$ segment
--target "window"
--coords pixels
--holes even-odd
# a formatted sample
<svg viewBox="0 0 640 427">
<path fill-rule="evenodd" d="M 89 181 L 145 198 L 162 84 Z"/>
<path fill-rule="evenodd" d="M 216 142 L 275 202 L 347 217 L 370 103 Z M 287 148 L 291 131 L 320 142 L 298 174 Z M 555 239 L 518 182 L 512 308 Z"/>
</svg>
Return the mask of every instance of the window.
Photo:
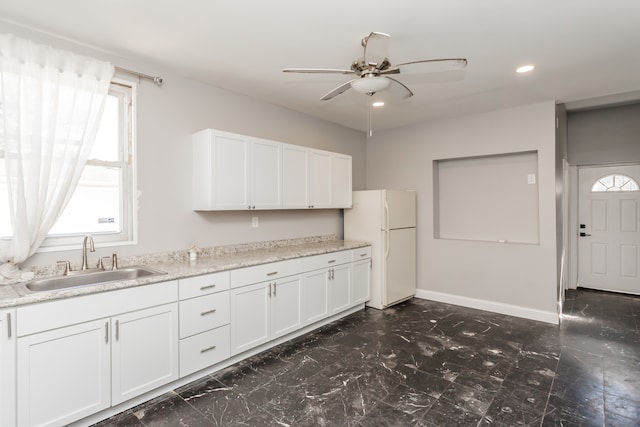
<svg viewBox="0 0 640 427">
<path fill-rule="evenodd" d="M 607 192 L 624 191 L 622 192 L 631 191 L 639 191 L 640 189 L 636 181 L 631 177 L 624 175 L 613 174 L 601 178 L 592 185 L 591 192 Z"/>
<path fill-rule="evenodd" d="M 75 191 L 66 208 L 42 244 L 41 249 L 68 246 L 76 247 L 83 235 L 92 234 L 96 243 L 114 243 L 121 244 L 135 241 L 135 186 L 133 126 L 133 111 L 135 88 L 118 82 L 112 82 L 99 129 L 93 148 Z M 12 234 L 7 203 L 0 203 L 0 238 L 7 238 Z M 0 149 L 0 200 L 7 200 L 6 174 L 4 170 L 3 153 Z"/>
</svg>

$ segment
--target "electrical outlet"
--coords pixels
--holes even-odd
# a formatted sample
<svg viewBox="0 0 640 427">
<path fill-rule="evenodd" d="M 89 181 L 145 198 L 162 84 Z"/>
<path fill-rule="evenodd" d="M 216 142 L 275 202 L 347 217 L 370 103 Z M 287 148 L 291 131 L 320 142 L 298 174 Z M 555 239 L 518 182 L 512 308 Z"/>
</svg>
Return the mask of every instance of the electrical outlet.
<svg viewBox="0 0 640 427">
<path fill-rule="evenodd" d="M 534 174 L 528 174 L 527 179 L 527 183 L 531 185 L 534 184 L 536 184 L 536 175 Z"/>
<path fill-rule="evenodd" d="M 259 226 L 259 217 L 252 217 L 252 222 L 251 224 L 252 228 L 258 228 Z"/>
</svg>

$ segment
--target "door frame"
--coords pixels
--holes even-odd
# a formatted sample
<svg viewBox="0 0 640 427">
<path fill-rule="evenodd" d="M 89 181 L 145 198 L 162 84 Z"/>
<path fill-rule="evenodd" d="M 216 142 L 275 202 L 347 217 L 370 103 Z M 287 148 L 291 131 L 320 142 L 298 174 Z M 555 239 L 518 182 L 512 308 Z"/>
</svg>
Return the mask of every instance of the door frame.
<svg viewBox="0 0 640 427">
<path fill-rule="evenodd" d="M 579 203 L 578 170 L 584 167 L 606 167 L 631 166 L 640 165 L 640 162 L 624 162 L 622 163 L 589 164 L 570 166 L 569 171 L 569 257 L 568 280 L 566 284 L 566 289 L 577 289 L 578 281 L 578 241 Z"/>
</svg>

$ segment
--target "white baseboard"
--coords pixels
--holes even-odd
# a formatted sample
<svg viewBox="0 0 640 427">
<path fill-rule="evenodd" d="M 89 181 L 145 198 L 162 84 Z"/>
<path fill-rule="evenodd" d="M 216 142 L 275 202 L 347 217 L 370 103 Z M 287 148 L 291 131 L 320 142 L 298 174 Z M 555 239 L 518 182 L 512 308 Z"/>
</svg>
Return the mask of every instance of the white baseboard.
<svg viewBox="0 0 640 427">
<path fill-rule="evenodd" d="M 430 300 L 482 310 L 503 314 L 554 324 L 559 324 L 559 318 L 557 313 L 550 311 L 545 311 L 533 309 L 525 307 L 466 297 L 421 289 L 417 289 L 415 297 L 423 299 Z"/>
</svg>

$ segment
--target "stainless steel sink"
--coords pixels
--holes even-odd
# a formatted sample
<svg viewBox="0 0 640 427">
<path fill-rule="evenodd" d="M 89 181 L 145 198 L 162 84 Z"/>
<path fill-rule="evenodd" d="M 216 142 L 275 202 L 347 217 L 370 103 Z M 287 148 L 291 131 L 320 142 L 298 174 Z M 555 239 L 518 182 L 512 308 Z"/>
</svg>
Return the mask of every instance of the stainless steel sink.
<svg viewBox="0 0 640 427">
<path fill-rule="evenodd" d="M 131 280 L 150 276 L 166 274 L 166 273 L 149 267 L 139 266 L 132 266 L 130 267 L 125 267 L 115 270 L 108 270 L 65 276 L 46 277 L 33 280 L 25 283 L 14 285 L 14 287 L 18 293 L 29 294 L 27 293 L 50 291 L 76 287 L 89 286 L 111 282 Z"/>
</svg>

